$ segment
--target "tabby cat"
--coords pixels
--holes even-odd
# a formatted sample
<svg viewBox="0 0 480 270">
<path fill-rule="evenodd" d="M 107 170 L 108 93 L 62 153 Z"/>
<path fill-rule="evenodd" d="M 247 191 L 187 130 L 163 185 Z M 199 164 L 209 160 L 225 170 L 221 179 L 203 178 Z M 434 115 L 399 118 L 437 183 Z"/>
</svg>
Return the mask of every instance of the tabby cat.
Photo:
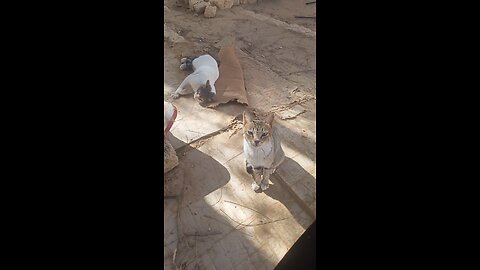
<svg viewBox="0 0 480 270">
<path fill-rule="evenodd" d="M 281 144 L 281 140 L 277 129 L 273 125 L 274 117 L 274 113 L 265 114 L 255 110 L 251 111 L 245 111 L 243 115 L 244 130 L 244 140 L 243 144 L 246 163 L 246 171 L 253 176 L 253 183 L 250 185 L 255 192 L 260 188 L 264 191 L 264 190 L 268 189 L 270 176 L 283 161 L 285 156 Z"/>
</svg>

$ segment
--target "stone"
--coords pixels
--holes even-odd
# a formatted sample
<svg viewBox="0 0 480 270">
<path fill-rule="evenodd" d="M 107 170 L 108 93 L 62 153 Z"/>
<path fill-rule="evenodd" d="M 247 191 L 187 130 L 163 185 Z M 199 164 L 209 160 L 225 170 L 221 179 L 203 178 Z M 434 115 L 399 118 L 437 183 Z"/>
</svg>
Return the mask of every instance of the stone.
<svg viewBox="0 0 480 270">
<path fill-rule="evenodd" d="M 223 9 L 225 4 L 225 0 L 210 0 L 210 5 L 213 5 L 220 9 Z"/>
<path fill-rule="evenodd" d="M 200 3 L 198 2 L 203 2 L 203 0 L 188 0 L 188 5 L 189 9 L 193 9 L 195 4 Z"/>
<path fill-rule="evenodd" d="M 206 8 L 208 5 L 208 3 L 202 1 L 197 3 L 193 6 L 194 12 L 199 14 L 204 13 Z"/>
<path fill-rule="evenodd" d="M 207 18 L 212 18 L 216 16 L 217 8 L 216 6 L 212 6 L 210 5 L 206 7 L 204 15 Z"/>
<path fill-rule="evenodd" d="M 225 0 L 224 3 L 223 7 L 224 9 L 231 8 L 233 6 L 234 0 Z"/>
<path fill-rule="evenodd" d="M 164 173 L 168 172 L 174 168 L 179 164 L 177 155 L 175 150 L 171 144 L 168 140 L 164 140 Z"/>
<path fill-rule="evenodd" d="M 168 41 L 174 44 L 179 43 L 183 43 L 187 41 L 181 36 L 165 24 L 164 25 L 164 41 Z"/>
</svg>

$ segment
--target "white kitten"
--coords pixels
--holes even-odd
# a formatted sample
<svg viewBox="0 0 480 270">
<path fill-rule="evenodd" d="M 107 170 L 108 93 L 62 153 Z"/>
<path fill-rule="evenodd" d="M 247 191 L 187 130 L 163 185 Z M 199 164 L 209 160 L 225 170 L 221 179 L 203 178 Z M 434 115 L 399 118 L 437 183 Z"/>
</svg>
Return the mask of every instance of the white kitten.
<svg viewBox="0 0 480 270">
<path fill-rule="evenodd" d="M 182 83 L 172 95 L 173 98 L 177 98 L 183 95 L 194 93 L 194 98 L 202 103 L 212 101 L 216 94 L 215 83 L 219 77 L 219 71 L 217 62 L 211 55 L 203 55 L 197 58 L 182 58 L 180 69 L 185 70 L 189 69 L 193 70 L 193 73 L 186 77 Z"/>
</svg>

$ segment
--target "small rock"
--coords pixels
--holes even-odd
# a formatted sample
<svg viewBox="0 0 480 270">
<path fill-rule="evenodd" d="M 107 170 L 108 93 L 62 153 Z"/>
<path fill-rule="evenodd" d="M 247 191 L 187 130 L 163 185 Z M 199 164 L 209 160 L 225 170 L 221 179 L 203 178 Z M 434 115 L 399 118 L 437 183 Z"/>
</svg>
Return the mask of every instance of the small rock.
<svg viewBox="0 0 480 270">
<path fill-rule="evenodd" d="M 195 4 L 200 3 L 198 2 L 203 2 L 203 0 L 188 0 L 188 7 L 191 9 L 193 9 Z"/>
<path fill-rule="evenodd" d="M 170 142 L 168 140 L 164 140 L 164 173 L 168 172 L 174 168 L 179 164 L 178 158 L 174 149 Z"/>
<path fill-rule="evenodd" d="M 216 6 L 212 6 L 211 5 L 207 6 L 205 10 L 204 17 L 208 18 L 212 18 L 216 16 L 217 7 Z"/>
<path fill-rule="evenodd" d="M 181 43 L 186 42 L 184 38 L 176 33 L 176 32 L 164 24 L 164 38 L 165 42 L 167 40 L 171 42 L 172 43 Z"/>
<path fill-rule="evenodd" d="M 225 4 L 225 0 L 210 0 L 210 5 L 213 5 L 220 9 L 223 9 Z"/>
<path fill-rule="evenodd" d="M 200 14 L 205 12 L 205 10 L 208 5 L 208 3 L 201 1 L 203 2 L 199 2 L 195 4 L 194 4 L 193 8 L 195 13 L 196 13 Z"/>
<path fill-rule="evenodd" d="M 224 9 L 231 8 L 233 5 L 234 0 L 225 0 L 223 7 Z"/>
</svg>

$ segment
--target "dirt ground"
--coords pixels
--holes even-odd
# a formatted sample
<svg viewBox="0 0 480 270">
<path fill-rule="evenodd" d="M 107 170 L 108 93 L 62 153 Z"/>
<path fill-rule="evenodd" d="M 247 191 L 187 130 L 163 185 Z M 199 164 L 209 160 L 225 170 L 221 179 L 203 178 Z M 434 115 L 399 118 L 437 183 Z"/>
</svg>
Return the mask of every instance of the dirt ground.
<svg viewBox="0 0 480 270">
<path fill-rule="evenodd" d="M 199 16 L 188 10 L 181 1 L 165 0 L 164 49 L 164 68 L 165 72 L 164 99 L 175 104 L 178 110 L 178 117 L 171 130 L 172 134 L 171 141 L 178 154 L 180 165 L 166 175 L 164 207 L 165 211 L 164 252 L 164 269 L 273 269 L 293 244 L 316 218 L 316 138 L 315 134 L 316 120 L 316 32 L 315 19 L 297 19 L 293 16 L 315 16 L 315 5 L 304 5 L 311 0 L 263 0 L 256 4 L 243 5 L 217 11 L 216 17 L 209 19 Z M 246 173 L 243 153 L 240 115 L 247 106 L 232 102 L 213 109 L 201 107 L 189 95 L 172 101 L 170 95 L 187 75 L 178 69 L 182 56 L 200 55 L 206 53 L 216 57 L 225 40 L 233 40 L 243 69 L 249 106 L 276 113 L 276 125 L 282 135 L 286 159 L 272 177 L 272 183 L 268 191 L 257 193 L 250 189 L 251 177 Z"/>
</svg>

